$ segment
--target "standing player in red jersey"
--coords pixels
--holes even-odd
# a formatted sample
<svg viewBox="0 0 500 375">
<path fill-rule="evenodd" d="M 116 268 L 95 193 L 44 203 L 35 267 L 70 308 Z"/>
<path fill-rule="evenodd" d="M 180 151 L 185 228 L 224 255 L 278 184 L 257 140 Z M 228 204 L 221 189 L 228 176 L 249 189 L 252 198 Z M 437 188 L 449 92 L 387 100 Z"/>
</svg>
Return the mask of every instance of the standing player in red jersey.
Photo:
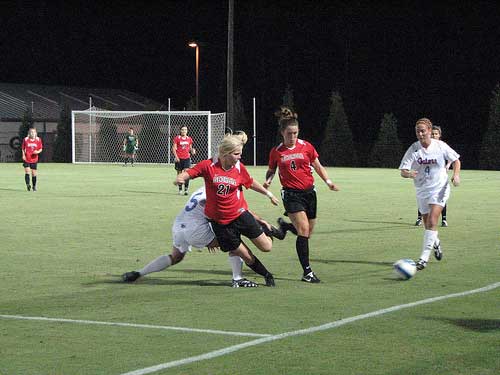
<svg viewBox="0 0 500 375">
<path fill-rule="evenodd" d="M 276 285 L 273 276 L 253 253 L 244 251 L 241 235 L 248 237 L 261 251 L 268 252 L 272 250 L 272 241 L 269 236 L 277 228 L 272 228 L 271 233 L 264 233 L 263 228 L 248 209 L 248 206 L 243 193 L 243 187 L 252 189 L 270 198 L 272 204 L 277 205 L 278 199 L 250 176 L 245 166 L 240 162 L 243 145 L 241 136 L 233 135 L 224 138 L 219 147 L 217 157 L 199 162 L 196 166 L 181 173 L 177 176 L 176 183 L 181 184 L 191 178 L 204 177 L 207 197 L 205 209 L 205 215 L 210 219 L 213 230 L 219 242 L 222 251 L 241 257 L 247 265 L 255 272 L 265 277 L 267 287 Z"/>
<path fill-rule="evenodd" d="M 336 191 L 340 190 L 329 178 L 326 170 L 321 164 L 318 158 L 318 154 L 313 145 L 306 141 L 298 139 L 299 127 L 296 114 L 289 107 L 281 107 L 275 115 L 279 118 L 280 132 L 283 138 L 283 143 L 272 149 L 269 158 L 268 170 L 266 174 L 266 180 L 262 187 L 269 188 L 278 167 L 280 180 L 282 187 L 282 198 L 286 211 L 292 222 L 293 226 L 279 218 L 278 221 L 282 230 L 289 230 L 297 234 L 296 247 L 297 254 L 303 270 L 302 282 L 319 283 L 320 279 L 313 273 L 309 261 L 309 241 L 315 225 L 317 208 L 317 200 L 312 173 L 312 167 L 328 186 L 330 190 Z"/>
<path fill-rule="evenodd" d="M 182 126 L 180 130 L 180 135 L 175 136 L 173 143 L 172 148 L 175 158 L 175 168 L 178 175 L 183 172 L 191 166 L 190 154 L 195 155 L 196 151 L 193 147 L 193 141 L 191 137 L 187 135 L 188 130 L 186 126 Z M 189 179 L 184 183 L 184 195 L 188 195 L 189 187 Z M 179 184 L 178 187 L 179 191 L 179 195 L 182 195 L 182 186 L 183 184 Z"/>
<path fill-rule="evenodd" d="M 22 153 L 23 165 L 25 172 L 25 179 L 26 187 L 29 192 L 31 190 L 36 191 L 37 189 L 36 185 L 37 183 L 37 166 L 39 155 L 43 149 L 42 140 L 37 136 L 37 132 L 35 128 L 30 128 L 28 132 L 28 136 L 23 139 L 22 146 Z M 31 173 L 32 180 L 30 185 L 30 172 Z"/>
</svg>

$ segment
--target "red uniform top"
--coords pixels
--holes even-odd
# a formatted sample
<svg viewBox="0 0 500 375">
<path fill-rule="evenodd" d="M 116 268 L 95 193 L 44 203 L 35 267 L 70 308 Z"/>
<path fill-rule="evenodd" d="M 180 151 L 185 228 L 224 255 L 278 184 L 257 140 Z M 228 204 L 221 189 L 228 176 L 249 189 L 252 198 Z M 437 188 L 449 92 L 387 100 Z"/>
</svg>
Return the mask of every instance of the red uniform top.
<svg viewBox="0 0 500 375">
<path fill-rule="evenodd" d="M 269 169 L 276 170 L 277 166 L 279 169 L 279 176 L 281 184 L 285 188 L 300 190 L 306 190 L 312 188 L 314 183 L 314 179 L 312 175 L 312 168 L 311 163 L 318 159 L 318 154 L 313 145 L 306 141 L 298 139 L 295 146 L 291 149 L 281 144 L 271 150 L 269 157 Z"/>
<path fill-rule="evenodd" d="M 30 137 L 25 137 L 23 140 L 22 144 L 22 148 L 25 152 L 25 159 L 26 163 L 37 163 L 39 158 L 38 154 L 33 154 L 34 151 L 40 150 L 43 148 L 42 145 L 42 141 L 38 136 L 34 139 L 28 138 Z"/>
<path fill-rule="evenodd" d="M 190 150 L 193 143 L 192 138 L 188 136 L 182 137 L 181 135 L 177 135 L 174 139 L 174 143 L 177 147 L 176 152 L 176 156 L 180 159 L 186 159 L 190 158 Z"/>
<path fill-rule="evenodd" d="M 245 166 L 239 162 L 229 170 L 224 170 L 217 158 L 202 161 L 192 168 L 188 169 L 187 172 L 192 179 L 201 176 L 205 179 L 206 194 L 207 198 L 205 209 L 205 215 L 219 224 L 226 225 L 239 217 L 244 211 L 248 210 L 248 206 L 241 189 L 241 185 L 248 189 L 253 184 L 253 179 L 249 174 Z"/>
</svg>

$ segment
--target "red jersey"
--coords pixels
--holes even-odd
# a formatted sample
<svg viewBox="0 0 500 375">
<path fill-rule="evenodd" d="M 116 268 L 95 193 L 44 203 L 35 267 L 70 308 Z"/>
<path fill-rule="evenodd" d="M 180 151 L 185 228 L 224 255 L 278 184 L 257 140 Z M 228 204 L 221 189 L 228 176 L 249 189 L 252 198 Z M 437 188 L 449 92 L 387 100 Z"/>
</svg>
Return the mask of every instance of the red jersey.
<svg viewBox="0 0 500 375">
<path fill-rule="evenodd" d="M 30 137 L 25 137 L 23 140 L 22 144 L 22 148 L 25 152 L 25 158 L 27 163 L 37 163 L 38 161 L 39 155 L 37 154 L 33 154 L 34 151 L 37 151 L 42 149 L 42 141 L 38 136 L 34 139 L 28 138 Z"/>
<path fill-rule="evenodd" d="M 314 183 L 314 179 L 312 175 L 312 163 L 318 158 L 318 154 L 313 145 L 306 141 L 298 139 L 294 147 L 290 149 L 282 144 L 272 149 L 269 156 L 269 169 L 276 170 L 277 166 L 279 170 L 279 176 L 281 184 L 285 188 L 300 190 L 306 190 L 312 188 Z"/>
<path fill-rule="evenodd" d="M 176 156 L 180 159 L 189 159 L 190 157 L 190 153 L 191 147 L 193 143 L 192 138 L 188 136 L 182 137 L 181 135 L 177 135 L 174 139 L 174 143 L 177 147 L 176 152 Z"/>
<path fill-rule="evenodd" d="M 217 158 L 202 161 L 192 168 L 188 169 L 187 172 L 192 179 L 201 176 L 205 179 L 206 194 L 207 198 L 205 209 L 205 215 L 219 224 L 226 225 L 239 217 L 248 207 L 241 188 L 243 186 L 248 189 L 253 184 L 253 179 L 249 174 L 245 166 L 239 162 L 229 170 L 224 170 Z"/>
</svg>

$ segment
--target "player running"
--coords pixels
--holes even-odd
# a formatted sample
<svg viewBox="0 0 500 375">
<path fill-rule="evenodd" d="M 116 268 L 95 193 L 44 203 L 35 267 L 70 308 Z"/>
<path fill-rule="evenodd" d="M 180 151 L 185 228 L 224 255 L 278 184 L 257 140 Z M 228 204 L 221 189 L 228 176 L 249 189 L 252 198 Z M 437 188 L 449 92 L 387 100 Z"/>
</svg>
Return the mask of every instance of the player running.
<svg viewBox="0 0 500 375">
<path fill-rule="evenodd" d="M 296 251 L 303 270 L 302 281 L 310 283 L 319 283 L 320 279 L 312 271 L 309 260 L 309 239 L 312 234 L 316 220 L 317 200 L 312 171 L 313 168 L 325 182 L 331 191 L 339 191 L 339 187 L 329 179 L 326 169 L 320 163 L 317 152 L 314 147 L 308 142 L 298 138 L 299 129 L 298 116 L 290 108 L 283 106 L 275 115 L 279 118 L 280 132 L 283 138 L 283 143 L 272 149 L 269 156 L 268 170 L 266 174 L 266 180 L 263 186 L 267 189 L 270 185 L 278 167 L 280 180 L 282 187 L 282 197 L 286 212 L 293 224 L 285 223 L 282 219 L 278 219 L 282 230 L 289 230 L 297 234 L 296 245 Z"/>
<path fill-rule="evenodd" d="M 22 150 L 22 155 L 23 165 L 25 172 L 25 181 L 27 190 L 29 191 L 32 189 L 34 192 L 37 191 L 37 166 L 39 158 L 39 155 L 43 150 L 42 140 L 37 136 L 37 132 L 36 128 L 30 128 L 28 131 L 28 135 L 23 140 L 21 148 Z M 30 173 L 31 175 L 31 185 L 30 182 Z"/>
<path fill-rule="evenodd" d="M 425 229 L 420 259 L 417 263 L 417 270 L 423 270 L 427 265 L 432 250 L 437 261 L 442 260 L 443 254 L 438 236 L 437 224 L 443 208 L 446 204 L 450 194 L 450 186 L 447 173 L 447 163 L 453 163 L 453 175 L 451 179 L 454 186 L 458 186 L 460 182 L 460 173 L 461 163 L 459 159 L 460 155 L 456 152 L 443 141 L 431 138 L 432 128 L 432 122 L 426 118 L 421 118 L 416 123 L 415 130 L 418 141 L 412 144 L 406 152 L 399 167 L 402 178 L 410 178 L 414 180 L 418 208 L 422 215 Z"/>
</svg>

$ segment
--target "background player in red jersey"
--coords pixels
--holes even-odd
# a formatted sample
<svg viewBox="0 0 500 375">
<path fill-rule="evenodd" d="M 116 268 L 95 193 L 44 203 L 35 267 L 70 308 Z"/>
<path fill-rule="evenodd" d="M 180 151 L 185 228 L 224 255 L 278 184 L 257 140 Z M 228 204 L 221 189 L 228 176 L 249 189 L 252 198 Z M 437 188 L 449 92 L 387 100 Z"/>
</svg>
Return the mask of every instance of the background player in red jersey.
<svg viewBox="0 0 500 375">
<path fill-rule="evenodd" d="M 250 176 L 245 166 L 240 162 L 243 145 L 242 136 L 232 135 L 224 138 L 219 147 L 217 157 L 199 162 L 196 166 L 178 175 L 176 180 L 176 184 L 183 183 L 190 178 L 203 177 L 205 181 L 207 199 L 205 207 L 205 214 L 210 220 L 215 234 L 220 245 L 221 250 L 241 257 L 248 266 L 255 272 L 265 277 L 267 287 L 276 285 L 273 276 L 253 253 L 243 251 L 242 234 L 250 239 L 260 250 L 267 252 L 272 249 L 272 240 L 264 232 L 262 227 L 249 210 L 243 192 L 243 187 L 252 189 L 269 197 L 273 204 L 278 205 L 278 199 Z"/>
<path fill-rule="evenodd" d="M 30 191 L 32 188 L 35 192 L 37 189 L 36 185 L 37 183 L 37 166 L 39 155 L 43 149 L 42 140 L 37 136 L 37 132 L 35 128 L 30 128 L 28 131 L 28 135 L 23 139 L 22 146 L 22 153 L 23 165 L 25 172 L 25 181 L 27 190 Z M 31 180 L 32 180 L 30 185 L 30 172 L 31 174 Z"/>
<path fill-rule="evenodd" d="M 195 155 L 196 151 L 193 146 L 193 141 L 191 137 L 187 135 L 188 131 L 187 126 L 182 126 L 180 130 L 180 135 L 175 136 L 173 143 L 172 148 L 175 158 L 175 168 L 178 174 L 182 173 L 191 166 L 191 161 L 190 154 Z M 189 179 L 184 184 L 184 195 L 188 195 L 189 185 Z M 182 193 L 182 188 L 183 184 L 179 184 L 178 187 L 180 196 Z"/>
<path fill-rule="evenodd" d="M 330 190 L 336 191 L 340 190 L 329 178 L 326 170 L 321 164 L 318 158 L 318 154 L 313 145 L 308 142 L 298 138 L 299 126 L 297 115 L 290 108 L 282 106 L 275 114 L 279 119 L 280 131 L 284 142 L 272 149 L 269 156 L 268 170 L 266 174 L 266 180 L 263 186 L 267 189 L 270 185 L 278 167 L 280 180 L 282 187 L 282 197 L 286 212 L 292 221 L 292 225 L 279 219 L 281 230 L 289 230 L 297 234 L 296 247 L 297 254 L 303 270 L 302 282 L 319 283 L 320 279 L 313 273 L 309 261 L 309 239 L 314 229 L 317 207 L 317 200 L 312 173 L 312 167 L 328 186 Z"/>
</svg>

